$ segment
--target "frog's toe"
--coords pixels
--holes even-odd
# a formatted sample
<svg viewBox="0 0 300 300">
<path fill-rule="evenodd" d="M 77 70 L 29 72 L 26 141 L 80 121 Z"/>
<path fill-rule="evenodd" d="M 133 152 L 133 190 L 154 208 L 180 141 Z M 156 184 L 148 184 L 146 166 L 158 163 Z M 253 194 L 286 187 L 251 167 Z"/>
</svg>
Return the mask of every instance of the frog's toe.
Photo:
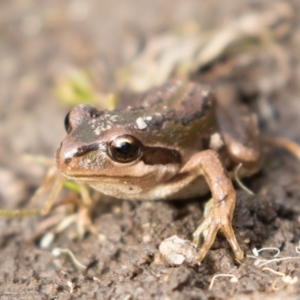
<svg viewBox="0 0 300 300">
<path fill-rule="evenodd" d="M 237 240 L 231 224 L 231 221 L 229 221 L 224 224 L 222 224 L 221 228 L 224 234 L 234 253 L 237 260 L 241 260 L 244 256 L 244 254 L 240 247 L 238 242 Z"/>
<path fill-rule="evenodd" d="M 212 222 L 211 218 L 207 218 L 207 216 L 197 228 L 193 234 L 193 244 L 197 247 L 200 245 L 198 244 L 203 244 L 204 241 L 207 240 L 207 236 L 209 235 L 209 231 L 211 231 L 213 226 L 212 227 Z"/>
<path fill-rule="evenodd" d="M 204 221 L 200 224 L 196 230 L 193 235 L 193 243 L 197 246 L 201 245 L 200 246 L 200 248 L 197 254 L 196 261 L 201 262 L 204 258 L 211 247 L 215 239 L 217 233 L 219 229 L 219 225 L 217 223 L 213 222 L 212 223 L 210 219 L 204 219 Z"/>
<path fill-rule="evenodd" d="M 243 252 L 240 247 L 238 243 L 232 227 L 230 218 L 218 217 L 213 217 L 211 213 L 209 216 L 206 216 L 202 223 L 197 228 L 193 235 L 193 242 L 196 246 L 200 246 L 197 256 L 196 261 L 201 262 L 204 258 L 214 242 L 217 232 L 221 229 L 230 245 L 234 253 L 237 260 L 243 259 Z"/>
</svg>

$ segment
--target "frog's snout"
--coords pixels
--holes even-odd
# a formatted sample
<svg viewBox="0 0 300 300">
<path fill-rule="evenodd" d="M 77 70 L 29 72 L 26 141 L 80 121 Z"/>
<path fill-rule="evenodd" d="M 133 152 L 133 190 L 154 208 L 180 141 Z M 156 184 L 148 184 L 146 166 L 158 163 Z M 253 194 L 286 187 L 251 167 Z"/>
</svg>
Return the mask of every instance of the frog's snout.
<svg viewBox="0 0 300 300">
<path fill-rule="evenodd" d="M 63 144 L 62 142 L 60 146 L 57 150 L 55 156 L 56 160 L 56 164 L 58 169 L 63 172 L 70 164 L 72 160 L 72 156 L 73 157 L 71 149 L 66 149 Z"/>
</svg>

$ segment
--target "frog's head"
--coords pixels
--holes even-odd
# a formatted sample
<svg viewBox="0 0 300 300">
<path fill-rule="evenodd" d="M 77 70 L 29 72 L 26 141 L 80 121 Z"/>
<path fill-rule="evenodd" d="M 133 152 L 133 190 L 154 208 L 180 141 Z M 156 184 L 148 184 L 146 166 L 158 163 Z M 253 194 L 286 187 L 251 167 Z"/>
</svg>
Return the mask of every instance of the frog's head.
<svg viewBox="0 0 300 300">
<path fill-rule="evenodd" d="M 83 181 L 94 186 L 103 184 L 109 186 L 113 186 L 125 182 L 129 184 L 139 182 L 140 188 L 144 185 L 150 187 L 160 181 L 165 180 L 171 177 L 178 171 L 181 160 L 181 156 L 177 150 L 150 145 L 146 136 L 147 134 L 141 123 L 137 122 L 138 116 L 130 110 L 128 111 L 99 111 L 90 106 L 84 105 L 79 105 L 72 109 L 65 119 L 65 126 L 67 134 L 56 153 L 56 161 L 58 169 L 68 177 L 76 180 Z M 113 191 L 109 194 L 115 195 Z M 98 189 L 104 189 L 100 186 Z"/>
</svg>

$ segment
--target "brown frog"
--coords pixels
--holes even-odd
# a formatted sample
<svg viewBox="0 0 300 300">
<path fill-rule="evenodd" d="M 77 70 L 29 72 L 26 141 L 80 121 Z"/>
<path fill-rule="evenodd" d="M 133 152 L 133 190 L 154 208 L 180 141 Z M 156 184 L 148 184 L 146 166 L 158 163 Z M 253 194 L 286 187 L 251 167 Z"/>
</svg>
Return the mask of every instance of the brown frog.
<svg viewBox="0 0 300 300">
<path fill-rule="evenodd" d="M 151 90 L 135 100 L 137 105 L 111 111 L 99 111 L 88 105 L 75 106 L 65 118 L 65 126 L 68 134 L 61 144 L 56 154 L 57 167 L 67 177 L 91 186 L 103 193 L 117 198 L 135 200 L 158 200 L 194 198 L 211 192 L 212 198 L 206 205 L 203 220 L 193 235 L 193 242 L 200 247 L 195 261 L 201 262 L 214 242 L 216 234 L 220 230 L 224 233 L 237 259 L 243 259 L 243 253 L 236 239 L 232 226 L 232 220 L 236 199 L 236 193 L 229 173 L 242 163 L 241 176 L 248 176 L 258 171 L 261 164 L 261 156 L 258 127 L 255 116 L 242 109 L 238 109 L 233 103 L 218 102 L 210 88 L 201 84 L 173 81 Z"/>
</svg>

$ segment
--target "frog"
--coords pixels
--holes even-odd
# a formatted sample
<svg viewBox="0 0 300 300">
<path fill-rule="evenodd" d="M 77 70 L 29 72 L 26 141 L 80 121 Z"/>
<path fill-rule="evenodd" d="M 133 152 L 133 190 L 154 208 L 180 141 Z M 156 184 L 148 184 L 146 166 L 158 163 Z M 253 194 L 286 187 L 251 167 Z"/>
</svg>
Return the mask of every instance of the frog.
<svg viewBox="0 0 300 300">
<path fill-rule="evenodd" d="M 98 110 L 92 106 L 84 104 L 75 106 L 65 117 L 65 126 L 67 133 L 56 153 L 56 164 L 59 171 L 69 179 L 86 184 L 104 194 L 120 199 L 144 201 L 202 198 L 210 192 L 211 198 L 205 206 L 203 219 L 193 234 L 193 244 L 198 248 L 195 260 L 200 263 L 208 253 L 219 231 L 223 232 L 237 260 L 241 260 L 244 254 L 239 244 L 232 226 L 232 222 L 236 201 L 236 192 L 233 182 L 232 173 L 238 166 L 242 166 L 239 173 L 241 177 L 254 175 L 260 168 L 262 157 L 257 117 L 243 106 L 240 110 L 234 101 L 220 101 L 211 86 L 197 82 L 187 82 L 180 80 L 173 80 L 126 101 L 120 101 L 120 106 L 113 110 Z"/>
</svg>

